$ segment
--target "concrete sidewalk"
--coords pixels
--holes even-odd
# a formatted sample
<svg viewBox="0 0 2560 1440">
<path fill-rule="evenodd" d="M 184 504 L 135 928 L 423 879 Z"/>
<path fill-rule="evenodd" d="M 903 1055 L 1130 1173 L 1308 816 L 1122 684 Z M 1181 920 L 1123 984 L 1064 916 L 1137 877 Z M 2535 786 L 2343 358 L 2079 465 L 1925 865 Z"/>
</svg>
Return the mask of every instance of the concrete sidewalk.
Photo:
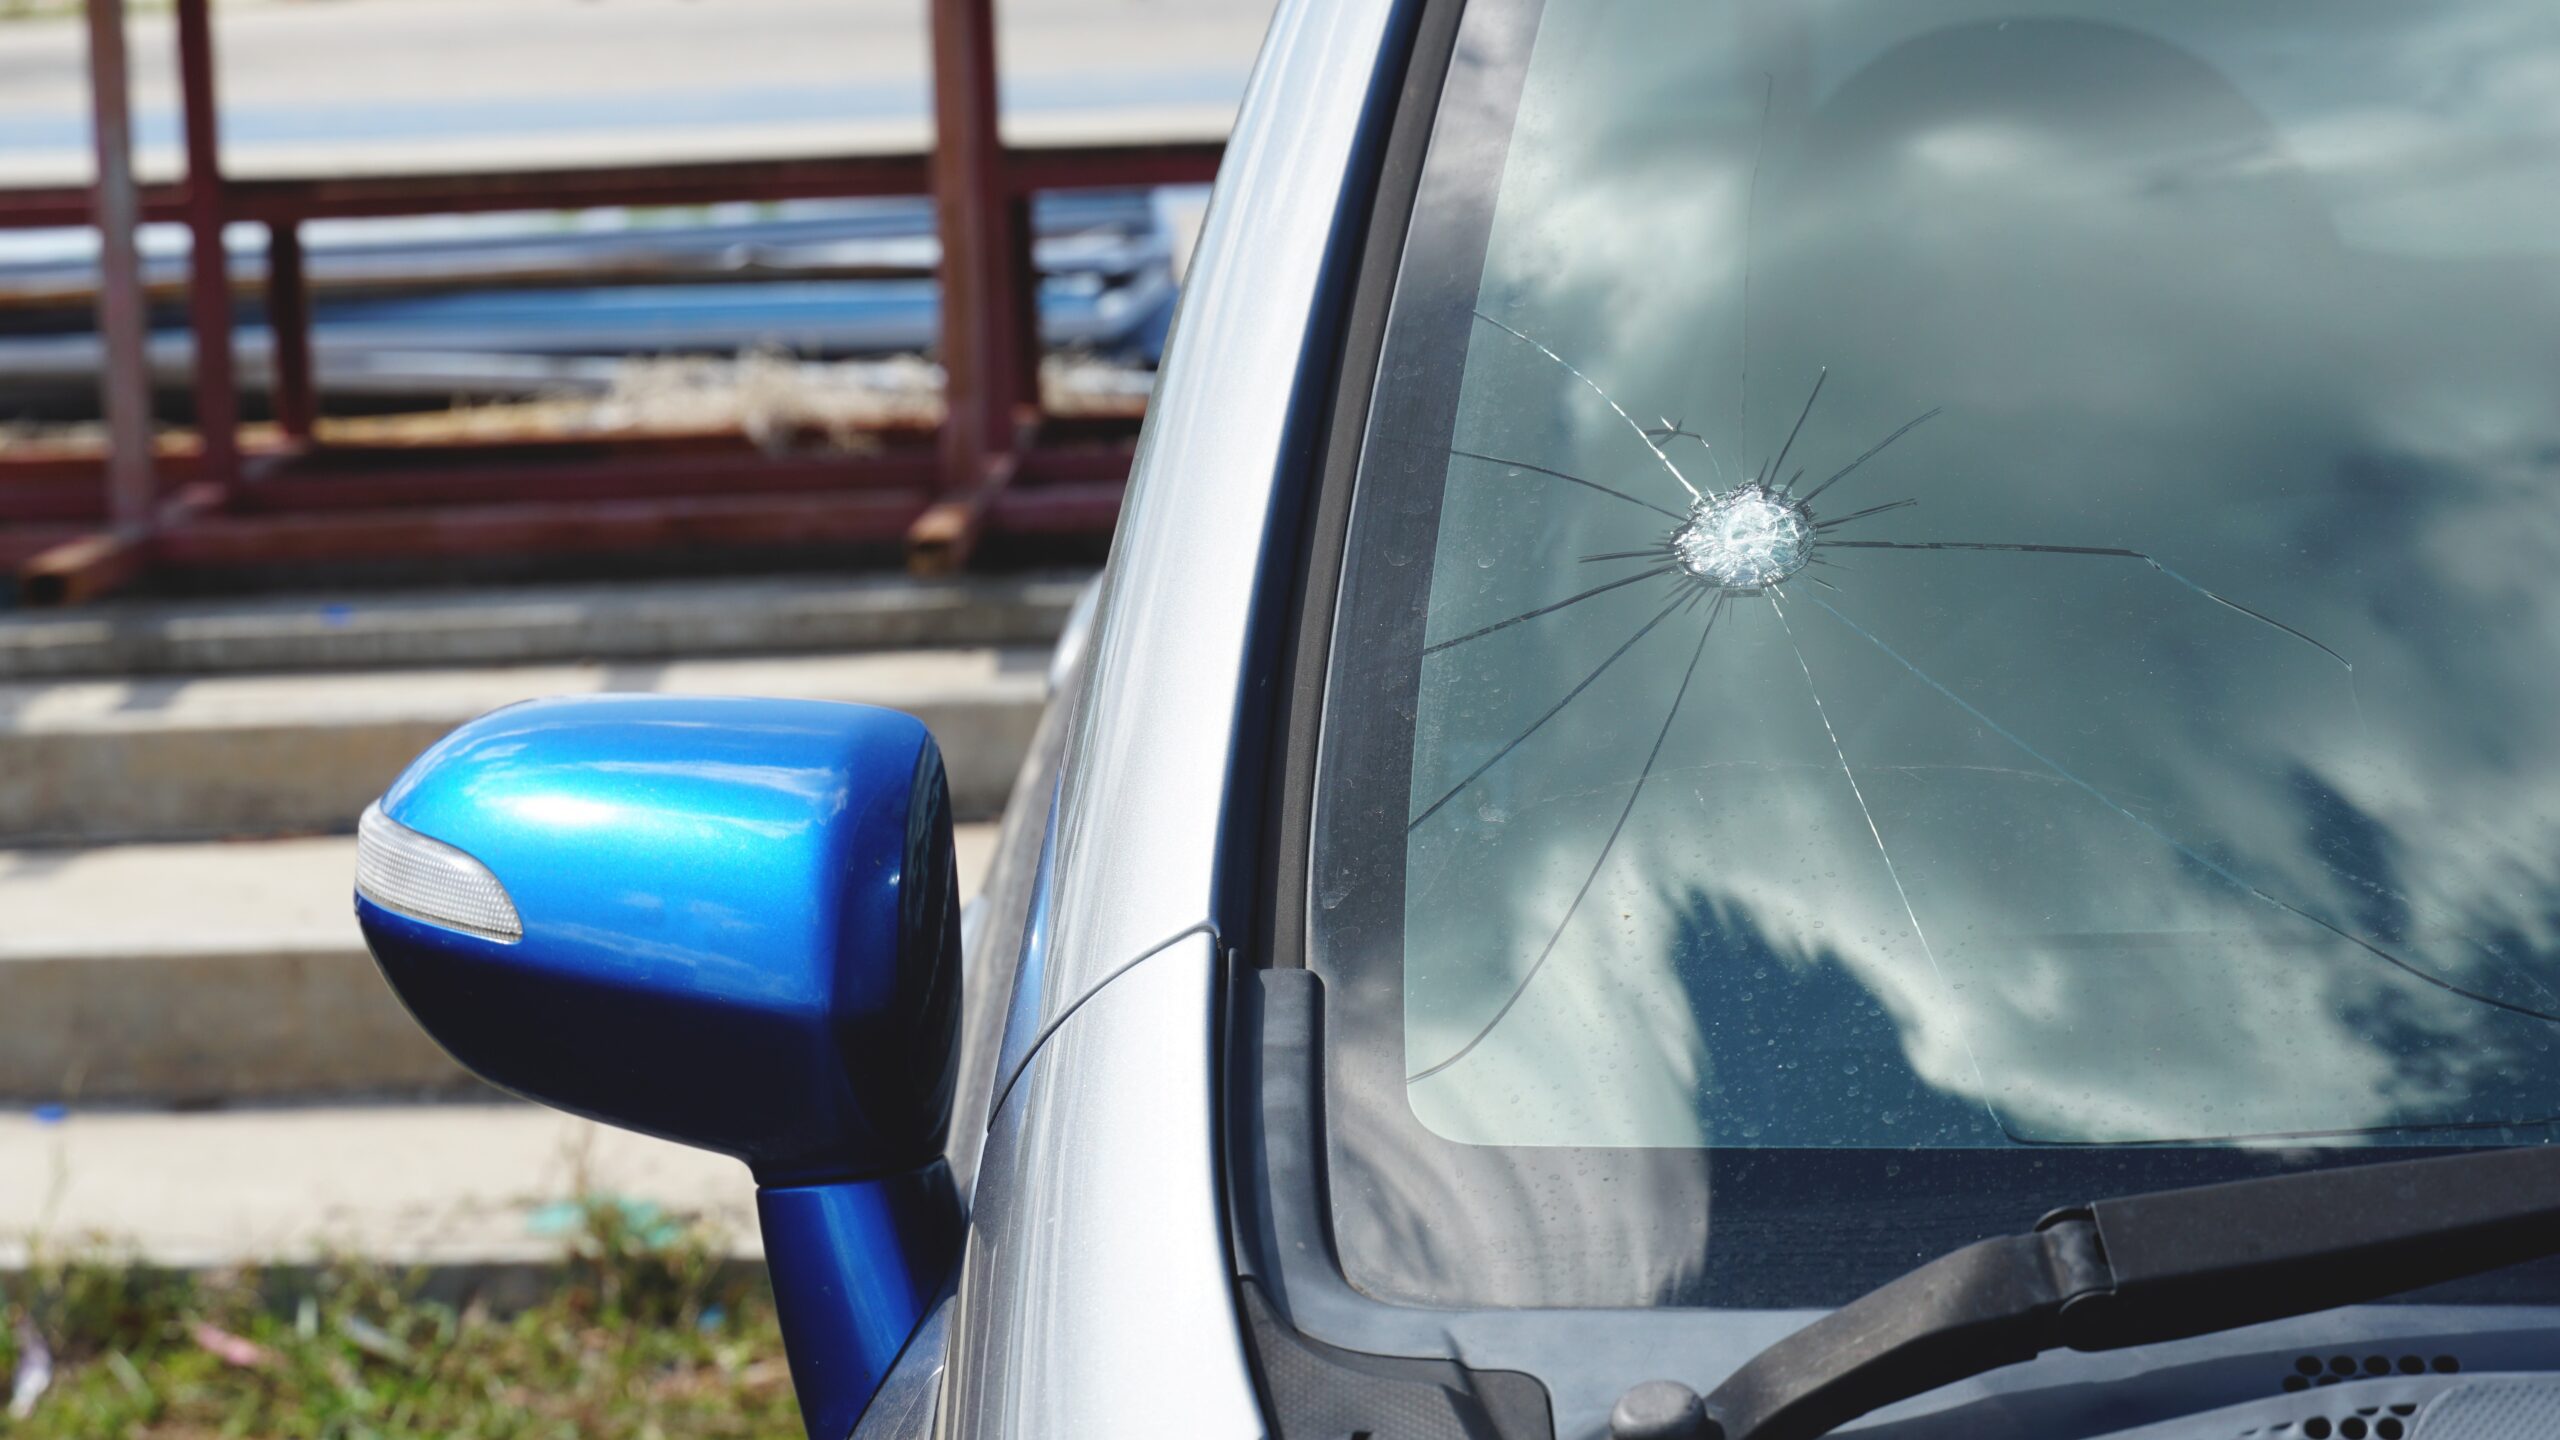
<svg viewBox="0 0 2560 1440">
<path fill-rule="evenodd" d="M 354 841 L 329 837 L 228 843 L 114 846 L 72 851 L 0 850 L 0 1102 L 79 1101 L 211 1102 L 311 1096 L 476 1093 L 480 1088 L 427 1040 L 390 993 L 366 953 L 350 912 Z M 956 837 L 963 894 L 974 894 L 984 874 L 997 826 L 959 826 Z"/>
<path fill-rule="evenodd" d="M 24 1267 L 31 1246 L 55 1253 L 91 1248 L 176 1267 L 308 1262 L 334 1252 L 397 1264 L 480 1265 L 557 1260 L 577 1222 L 573 1200 L 592 1195 L 708 1218 L 732 1254 L 758 1255 L 751 1178 L 738 1162 L 520 1103 L 245 1110 L 196 1114 L 71 1111 L 60 1119 L 0 1111 L 0 1272 Z"/>
<path fill-rule="evenodd" d="M 1026 646 L 799 656 L 187 677 L 100 678 L 0 683 L 0 837 L 45 844 L 343 831 L 414 757 L 462 722 L 505 705 L 536 697 L 617 691 L 778 696 L 869 703 L 906 711 L 927 723 L 943 747 L 957 814 L 975 820 L 998 814 L 1046 700 L 1047 648 Z"/>
</svg>

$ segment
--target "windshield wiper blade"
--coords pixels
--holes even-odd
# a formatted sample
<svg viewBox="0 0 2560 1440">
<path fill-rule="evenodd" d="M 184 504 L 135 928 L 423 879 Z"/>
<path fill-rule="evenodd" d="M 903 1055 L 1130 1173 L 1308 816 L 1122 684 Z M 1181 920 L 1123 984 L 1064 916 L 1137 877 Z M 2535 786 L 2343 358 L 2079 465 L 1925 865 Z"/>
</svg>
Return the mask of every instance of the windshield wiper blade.
<svg viewBox="0 0 2560 1440">
<path fill-rule="evenodd" d="M 2027 1234 L 1979 1242 L 1913 1270 L 1760 1352 L 1705 1398 L 1706 1413 L 1722 1440 L 1808 1440 L 1885 1405 L 2061 1347 L 2091 1352 L 2199 1335 L 2381 1298 L 2560 1252 L 2560 1146 L 2532 1146 L 2433 1159 L 2365 1165 L 2112 1199 L 2052 1212 Z"/>
</svg>

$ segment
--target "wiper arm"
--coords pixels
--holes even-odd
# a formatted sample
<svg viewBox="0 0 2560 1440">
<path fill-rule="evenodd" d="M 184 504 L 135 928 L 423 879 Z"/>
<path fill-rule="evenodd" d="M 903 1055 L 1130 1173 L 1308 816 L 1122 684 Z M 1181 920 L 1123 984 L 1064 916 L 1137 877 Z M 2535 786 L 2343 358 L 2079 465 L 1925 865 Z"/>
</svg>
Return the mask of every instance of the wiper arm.
<svg viewBox="0 0 2560 1440">
<path fill-rule="evenodd" d="M 1710 1428 L 1688 1430 L 1729 1440 L 1808 1440 L 1884 1405 L 2060 1347 L 2096 1351 L 2206 1334 L 2388 1296 L 2560 1252 L 2560 1147 L 2532 1146 L 2437 1159 L 2365 1165 L 2106 1200 L 2051 1213 L 2029 1233 L 1970 1245 L 1910 1272 L 1762 1351 L 1704 1399 Z"/>
</svg>

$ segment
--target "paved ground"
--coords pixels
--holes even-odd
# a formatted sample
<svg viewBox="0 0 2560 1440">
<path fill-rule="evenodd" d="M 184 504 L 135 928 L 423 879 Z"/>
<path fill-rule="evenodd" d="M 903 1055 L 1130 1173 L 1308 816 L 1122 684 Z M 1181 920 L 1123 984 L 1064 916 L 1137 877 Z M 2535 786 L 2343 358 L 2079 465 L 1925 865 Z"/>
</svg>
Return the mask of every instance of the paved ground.
<svg viewBox="0 0 2560 1440">
<path fill-rule="evenodd" d="M 0 1271 L 23 1263 L 30 1243 L 65 1244 L 100 1236 L 164 1264 L 205 1265 L 252 1260 L 304 1260 L 332 1248 L 402 1262 L 475 1264 L 556 1257 L 566 1199 L 588 1191 L 714 1217 L 741 1253 L 755 1253 L 752 1183 L 734 1162 L 519 1104 L 491 1103 L 238 1109 L 199 1113 L 0 1110 Z M 250 928 L 269 931 L 264 943 L 333 950 L 359 945 L 347 907 L 352 841 L 332 839 L 207 847 L 135 846 L 57 855 L 0 852 L 0 967 L 37 954 L 68 952 L 132 957 L 203 949 Z M 973 892 L 983 876 L 996 827 L 974 824 L 959 830 L 961 883 Z M 162 903 L 136 908 L 129 899 L 148 892 Z"/>
<path fill-rule="evenodd" d="M 400 1263 L 480 1263 L 553 1259 L 561 1253 L 562 1202 L 582 1192 L 620 1197 L 712 1217 L 741 1253 L 754 1253 L 753 1185 L 744 1167 L 728 1159 L 603 1127 L 524 1104 L 452 1104 L 189 1114 L 76 1113 L 57 1121 L 20 1113 L 0 1114 L 0 1272 L 23 1265 L 30 1244 L 57 1249 L 107 1244 L 124 1253 L 179 1267 L 313 1259 L 330 1250 Z"/>
<path fill-rule="evenodd" d="M 216 8 L 228 165 L 240 174 L 675 160 L 921 145 L 927 137 L 925 0 L 343 0 L 327 5 L 229 2 Z M 1001 0 L 998 9 L 1008 134 L 1026 143 L 1223 135 L 1269 15 L 1269 0 Z M 0 23 L 0 183 L 75 183 L 86 176 L 85 52 L 80 24 L 67 18 Z M 146 174 L 171 173 L 176 155 L 170 21 L 164 13 L 132 21 L 137 124 Z"/>
</svg>

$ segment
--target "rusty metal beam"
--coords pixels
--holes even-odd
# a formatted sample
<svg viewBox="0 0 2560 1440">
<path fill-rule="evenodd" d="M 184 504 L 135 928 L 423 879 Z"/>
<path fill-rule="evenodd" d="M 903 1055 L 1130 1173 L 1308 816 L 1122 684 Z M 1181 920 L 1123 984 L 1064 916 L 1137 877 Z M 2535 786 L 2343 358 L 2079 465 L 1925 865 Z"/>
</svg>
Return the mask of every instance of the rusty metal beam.
<svg viewBox="0 0 2560 1440">
<path fill-rule="evenodd" d="M 905 539 L 910 573 L 926 576 L 954 575 L 968 565 L 984 535 L 993 504 L 1008 490 L 1019 471 L 1019 456 L 1009 451 L 991 456 L 980 484 L 968 490 L 937 501 L 915 520 Z"/>
<path fill-rule="evenodd" d="M 79 483 L 93 499 L 102 496 L 103 452 L 96 444 L 31 444 L 14 448 L 0 463 L 0 497 L 16 494 L 23 488 L 41 489 Z M 191 447 L 183 449 L 164 442 L 156 445 L 158 478 L 164 493 L 193 470 L 195 459 Z"/>
<path fill-rule="evenodd" d="M 950 500 L 968 495 L 986 482 L 991 461 L 1012 446 L 1019 366 L 1014 356 L 1014 312 L 1024 301 L 1014 276 L 996 85 L 996 40 L 992 0 L 930 0 L 935 135 L 932 174 L 941 249 L 941 362 L 945 373 L 944 494 Z"/>
<path fill-rule="evenodd" d="M 132 161 L 128 63 L 125 41 L 123 0 L 89 0 L 87 11 L 96 168 L 94 222 L 100 238 L 100 279 L 95 302 L 104 359 L 99 383 L 107 437 L 105 510 L 119 531 L 136 534 L 148 529 L 157 500 L 150 407 L 152 394 L 147 357 L 147 303 L 136 241 L 139 201 Z"/>
<path fill-rule="evenodd" d="M 954 573 L 968 566 L 981 543 L 991 534 L 1042 536 L 1106 535 L 1114 528 L 1135 448 L 1124 444 L 1026 449 L 996 458 L 988 483 L 966 496 L 939 501 L 920 516 L 907 535 L 910 570 L 927 575 Z"/>
<path fill-rule="evenodd" d="M 33 556 L 18 566 L 18 596 L 25 605 L 43 607 L 75 604 L 105 595 L 128 584 L 147 568 L 155 537 L 140 531 L 107 531 L 63 541 Z"/>
<path fill-rule="evenodd" d="M 78 479 L 46 478 L 24 482 L 13 476 L 10 483 L 0 486 L 0 534 L 8 534 L 11 526 L 66 524 L 92 529 L 112 523 L 110 511 L 100 491 L 97 465 L 93 462 Z"/>
<path fill-rule="evenodd" d="M 716 202 L 919 195 L 931 189 L 926 156 L 910 153 L 814 157 L 788 160 L 625 166 L 599 168 L 246 180 L 231 185 L 234 213 L 240 218 L 266 221 L 708 204 Z"/>
<path fill-rule="evenodd" d="M 18 595 L 24 603 L 40 606 L 73 604 L 102 596 L 131 583 L 156 563 L 163 540 L 199 519 L 224 496 L 222 488 L 198 483 L 187 486 L 160 506 L 151 530 L 115 529 L 68 539 L 25 560 L 17 567 Z"/>
<path fill-rule="evenodd" d="M 238 409 L 234 358 L 233 309 L 224 232 L 228 220 L 219 152 L 219 127 L 210 0 L 177 0 L 175 8 L 186 157 L 186 217 L 191 235 L 189 313 L 194 345 L 193 401 L 205 468 L 218 483 L 228 483 L 236 476 Z"/>
<path fill-rule="evenodd" d="M 890 431 L 883 449 L 874 453 L 768 456 L 735 435 L 693 434 L 613 441 L 564 436 L 474 445 L 338 446 L 258 453 L 245 466 L 252 482 L 228 498 L 227 510 L 244 516 L 718 495 L 797 495 L 822 505 L 835 496 L 897 491 L 929 499 L 939 472 L 931 430 Z M 57 451 L 0 462 L 0 535 L 28 526 L 74 525 L 86 531 L 110 524 L 98 486 L 100 455 Z M 1094 438 L 1022 451 L 1008 467 L 1013 491 L 1066 492 L 1098 485 L 1117 489 L 1134 456 L 1124 423 L 1057 429 Z M 194 455 L 180 452 L 162 456 L 163 485 L 182 494 L 203 492 Z"/>
<path fill-rule="evenodd" d="M 278 426 L 290 442 L 308 442 L 314 435 L 318 406 L 313 364 L 309 290 L 298 223 L 288 221 L 269 224 L 265 310 L 272 341 L 271 407 Z"/>
<path fill-rule="evenodd" d="M 323 450 L 310 464 L 276 468 L 243 490 L 234 507 L 241 514 L 350 512 L 371 509 L 490 505 L 514 502 L 567 503 L 707 495 L 795 496 L 808 509 L 890 490 L 921 498 L 932 484 L 936 465 L 930 453 L 773 457 L 726 452 L 555 460 L 490 460 L 464 466 L 440 455 L 434 469 L 371 469 Z"/>
<path fill-rule="evenodd" d="M 1021 456 L 1020 489 L 1055 489 L 1076 484 L 1118 484 L 1129 478 L 1129 468 L 1137 459 L 1137 445 L 1124 436 L 1099 443 L 1051 443 Z"/>
<path fill-rule="evenodd" d="M 278 454 L 270 467 L 337 470 L 428 471 L 460 465 L 509 464 L 532 461 L 635 460 L 672 455 L 716 454 L 738 469 L 750 469 L 774 457 L 788 464 L 798 456 L 773 457 L 734 427 L 592 434 L 545 431 L 456 440 L 389 438 L 335 441 L 310 457 Z M 939 427 L 910 420 L 890 420 L 864 430 L 864 439 L 883 452 L 931 448 Z"/>
<path fill-rule="evenodd" d="M 806 454 L 771 455 L 734 428 L 598 435 L 550 432 L 457 440 L 341 441 L 307 452 L 252 433 L 244 447 L 249 472 L 263 477 L 455 474 L 490 466 L 523 466 L 537 475 L 579 465 L 620 468 L 688 457 L 707 457 L 700 473 L 716 481 L 712 488 L 756 484 L 752 476 L 768 465 L 788 469 L 815 462 L 862 466 L 884 458 L 913 462 L 932 453 L 938 426 L 895 420 L 864 431 L 869 448 L 832 459 Z M 0 460 L 0 507 L 17 494 L 76 485 L 95 501 L 104 454 L 95 443 L 62 442 L 17 448 Z M 1121 442 L 1135 429 L 1134 416 L 1074 422 L 1070 435 L 1077 450 Z M 159 466 L 164 493 L 199 476 L 198 459 L 191 446 L 160 445 Z M 511 498 L 543 498 L 521 492 Z"/>
<path fill-rule="evenodd" d="M 909 535 L 926 506 L 914 491 L 885 491 L 832 497 L 821 507 L 796 494 L 667 497 L 572 504 L 526 504 L 277 515 L 196 514 L 182 517 L 156 535 L 136 538 L 99 533 L 64 541 L 20 568 L 21 594 L 33 604 L 75 603 L 115 587 L 144 563 L 174 567 L 230 567 L 383 558 L 667 550 L 713 545 L 761 546 L 890 543 Z M 1007 535 L 1105 534 L 1116 515 L 1123 487 L 1111 482 L 1011 488 L 986 499 L 985 529 Z"/>
<path fill-rule="evenodd" d="M 0 229 L 78 228 L 94 222 L 94 191 L 88 186 L 51 186 L 0 189 Z M 184 220 L 183 193 L 175 186 L 156 184 L 139 187 L 140 218 L 149 222 L 171 222 Z"/>
<path fill-rule="evenodd" d="M 420 215 L 710 204 L 723 202 L 923 195 L 931 191 L 928 157 L 920 153 L 880 153 L 754 161 L 628 165 L 592 168 L 431 172 L 360 176 L 229 179 L 224 187 L 230 212 L 236 220 L 273 223 L 321 218 L 381 218 Z M 75 227 L 89 222 L 89 191 L 84 187 L 0 188 L 0 229 Z M 148 185 L 141 190 L 145 220 L 180 223 L 188 218 L 186 190 L 178 185 Z"/>
<path fill-rule="evenodd" d="M 1077 536 L 1108 535 L 1116 521 L 1124 487 L 1119 483 L 1079 483 L 1014 487 L 996 498 L 987 510 L 986 527 L 995 532 L 1010 535 Z"/>
<path fill-rule="evenodd" d="M 929 194 L 933 188 L 929 157 L 916 153 L 804 157 L 785 160 L 619 166 L 584 169 L 418 173 L 380 176 L 228 179 L 224 191 L 234 219 L 270 223 L 320 218 L 376 218 L 428 214 L 706 204 L 724 201 L 848 198 Z M 1219 141 L 1031 147 L 1006 150 L 1002 184 L 1008 193 L 1202 183 L 1213 180 L 1223 147 Z M 91 193 L 86 187 L 0 188 L 0 229 L 77 227 L 91 223 Z M 178 185 L 152 184 L 141 187 L 141 216 L 152 223 L 186 220 L 186 191 Z"/>
<path fill-rule="evenodd" d="M 1006 408 L 990 422 L 1006 422 L 1012 449 L 1027 448 L 1042 416 L 1040 369 L 1044 349 L 1040 330 L 1039 277 L 1034 258 L 1034 234 L 1031 213 L 1032 197 L 1027 194 L 1008 194 L 1002 202 L 1001 257 L 1004 276 L 1001 345 L 989 364 L 1004 367 L 1006 383 L 1003 395 L 993 399 Z"/>
<path fill-rule="evenodd" d="M 1199 184 L 1213 182 L 1224 149 L 1223 142 L 1203 141 L 1132 145 L 1054 146 L 1014 148 L 1005 153 L 1006 187 L 1018 195 L 1041 191 Z"/>
<path fill-rule="evenodd" d="M 59 545 L 95 532 L 95 525 L 29 525 L 0 528 L 0 568 L 13 574 L 27 561 Z"/>
<path fill-rule="evenodd" d="M 231 566 L 382 558 L 665 550 L 714 545 L 750 546 L 891 543 L 901 538 L 923 505 L 912 493 L 840 496 L 815 506 L 806 495 L 698 496 L 666 499 L 261 516 L 214 515 L 170 530 L 154 539 L 155 560 L 173 566 Z"/>
</svg>

